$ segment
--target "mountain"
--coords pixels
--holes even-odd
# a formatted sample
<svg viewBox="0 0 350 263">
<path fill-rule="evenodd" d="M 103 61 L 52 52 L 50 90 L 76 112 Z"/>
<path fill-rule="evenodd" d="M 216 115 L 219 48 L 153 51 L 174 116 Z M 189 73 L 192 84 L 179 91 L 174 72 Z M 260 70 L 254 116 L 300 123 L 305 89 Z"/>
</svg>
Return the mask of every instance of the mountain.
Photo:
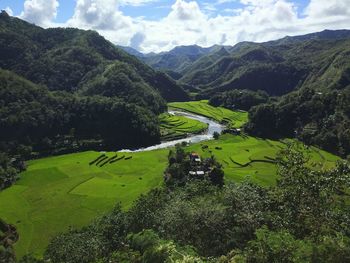
<svg viewBox="0 0 350 263">
<path fill-rule="evenodd" d="M 187 99 L 187 94 L 171 79 L 163 73 L 157 72 L 134 57 L 116 47 L 94 31 L 87 31 L 70 28 L 58 28 L 44 29 L 16 18 L 8 16 L 6 12 L 2 12 L 0 16 L 0 54 L 1 58 L 0 67 L 14 72 L 30 80 L 35 83 L 45 85 L 51 90 L 62 90 L 70 92 L 79 92 L 86 95 L 99 95 L 122 98 L 127 101 L 149 108 L 156 112 L 162 112 L 166 106 L 164 99 L 170 101 L 181 101 Z M 96 90 L 95 85 L 101 85 L 105 87 Z"/>
<path fill-rule="evenodd" d="M 87 31 L 71 28 L 57 28 L 45 29 L 10 16 L 4 10 L 0 15 L 0 135 L 0 155 L 5 154 L 12 158 L 26 159 L 41 155 L 47 155 L 93 149 L 117 149 L 147 146 L 161 141 L 157 115 L 167 109 L 166 101 L 180 101 L 188 99 L 187 93 L 173 80 L 164 73 L 155 71 L 135 57 L 116 47 L 94 31 Z"/>
<path fill-rule="evenodd" d="M 142 58 L 146 56 L 148 54 L 144 54 L 133 48 L 128 46 L 123 46 L 117 45 L 117 47 L 123 50 L 129 54 L 135 56 L 139 58 Z"/>
<path fill-rule="evenodd" d="M 209 98 L 216 94 L 236 89 L 243 89 L 255 91 L 262 90 L 273 96 L 281 96 L 304 86 L 311 86 L 326 90 L 343 86 L 343 74 L 346 76 L 350 35 L 350 30 L 323 30 L 325 31 L 299 36 L 288 36 L 278 40 L 263 43 L 245 42 L 238 43 L 234 46 L 215 46 L 208 48 L 203 48 L 195 45 L 191 46 L 179 46 L 168 52 L 162 52 L 158 54 L 137 54 L 135 50 L 127 51 L 133 53 L 149 65 L 166 73 L 174 79 L 185 89 L 189 92 L 197 94 L 197 98 Z"/>
<path fill-rule="evenodd" d="M 344 77 L 349 69 L 350 35 L 350 31 L 345 30 L 335 31 L 327 31 L 302 36 L 292 37 L 287 37 L 280 40 L 263 43 L 256 43 L 246 42 L 240 43 L 228 50 L 229 54 L 223 53 L 223 56 L 217 56 L 214 60 L 211 54 L 201 58 L 188 67 L 184 76 L 178 81 L 197 88 L 201 97 L 209 97 L 216 93 L 234 89 L 263 90 L 272 95 L 282 95 L 304 86 L 310 86 L 317 87 L 322 90 L 346 86 L 347 81 Z"/>
<path fill-rule="evenodd" d="M 201 57 L 221 48 L 220 46 L 216 45 L 211 47 L 205 48 L 201 47 L 197 45 L 192 45 L 188 46 L 178 46 L 171 50 L 166 52 L 162 52 L 157 54 L 155 53 L 143 54 L 129 47 L 122 48 L 128 53 L 136 56 L 149 65 L 155 69 L 164 71 L 180 73 L 188 66 Z"/>
</svg>

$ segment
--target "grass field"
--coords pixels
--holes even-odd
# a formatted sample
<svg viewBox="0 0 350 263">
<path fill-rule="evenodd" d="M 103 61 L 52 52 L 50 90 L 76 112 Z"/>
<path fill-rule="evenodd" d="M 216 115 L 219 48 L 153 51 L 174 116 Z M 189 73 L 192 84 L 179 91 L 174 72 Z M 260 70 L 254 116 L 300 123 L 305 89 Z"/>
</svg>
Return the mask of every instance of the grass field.
<svg viewBox="0 0 350 263">
<path fill-rule="evenodd" d="M 195 134 L 200 133 L 204 131 L 208 128 L 208 125 L 199 121 L 182 116 L 172 115 L 168 113 L 164 113 L 159 116 L 160 126 L 161 130 L 162 140 L 174 140 L 186 137 L 189 134 Z"/>
<path fill-rule="evenodd" d="M 235 128 L 239 128 L 245 124 L 248 120 L 248 113 L 240 111 L 232 111 L 228 109 L 220 107 L 214 107 L 208 104 L 208 100 L 201 100 L 203 101 L 180 102 L 169 103 L 168 105 L 170 109 L 174 109 L 183 110 L 204 116 L 215 120 L 219 122 L 224 122 Z"/>
<path fill-rule="evenodd" d="M 112 209 L 116 202 L 121 202 L 124 208 L 128 208 L 137 197 L 162 183 L 162 175 L 167 163 L 167 150 L 161 150 L 151 153 L 118 154 L 118 156 L 133 157 L 128 160 L 123 159 L 111 164 L 107 164 L 102 167 L 88 164 L 102 154 L 95 152 L 86 152 L 59 156 L 30 161 L 27 171 L 21 174 L 21 179 L 13 186 L 0 193 L 0 217 L 9 222 L 16 225 L 20 235 L 20 239 L 15 246 L 16 253 L 19 257 L 30 252 L 40 256 L 51 238 L 59 232 L 67 231 L 69 226 L 78 227 L 86 225 L 94 219 Z M 115 153 L 106 153 L 110 157 L 115 156 Z"/>
<path fill-rule="evenodd" d="M 138 196 L 163 183 L 163 172 L 167 165 L 168 148 L 154 151 L 133 153 L 108 153 L 103 157 L 101 153 L 92 151 L 46 158 L 35 160 L 29 162 L 27 171 L 21 174 L 21 179 L 13 186 L 0 192 L 0 218 L 16 226 L 21 239 L 14 245 L 18 258 L 29 252 L 41 256 L 51 238 L 61 232 L 67 231 L 70 227 L 81 227 L 87 224 L 97 217 L 111 210 L 117 202 L 121 202 L 123 208 L 127 209 Z M 219 162 L 223 165 L 226 180 L 239 182 L 248 177 L 253 181 L 264 186 L 273 185 L 276 179 L 276 168 L 273 163 L 265 162 L 273 160 L 277 152 L 285 146 L 283 142 L 267 140 L 244 136 L 235 136 L 226 134 L 221 136 L 219 140 L 214 140 L 188 146 L 186 150 L 198 152 L 203 158 L 214 154 Z M 312 157 L 312 162 L 317 163 L 316 168 L 327 168 L 333 165 L 337 157 L 315 148 L 311 147 L 308 152 Z M 231 113 L 221 109 L 216 112 L 208 111 L 202 114 L 216 119 L 232 117 L 236 124 L 245 122 L 242 113 Z M 197 111 L 202 111 L 208 107 L 205 102 L 199 102 Z M 183 103 L 192 107 L 194 103 Z M 193 126 L 184 124 L 188 128 Z"/>
</svg>

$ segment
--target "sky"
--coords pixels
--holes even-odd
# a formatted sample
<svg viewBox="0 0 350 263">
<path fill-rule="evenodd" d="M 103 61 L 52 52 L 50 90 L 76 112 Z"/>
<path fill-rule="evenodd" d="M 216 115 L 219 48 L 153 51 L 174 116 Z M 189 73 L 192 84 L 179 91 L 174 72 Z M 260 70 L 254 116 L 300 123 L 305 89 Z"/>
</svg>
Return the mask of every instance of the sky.
<svg viewBox="0 0 350 263">
<path fill-rule="evenodd" d="M 287 36 L 298 35 L 330 29 L 350 29 L 350 0 L 204 0 L 200 1 L 192 0 L 0 0 L 0 9 L 4 9 L 10 14 L 45 28 L 52 27 L 72 27 L 95 30 L 112 42 L 119 45 L 130 46 L 144 53 L 166 51 L 180 45 L 198 45 L 206 47 L 217 44 L 224 45 L 233 45 L 239 42 L 246 41 L 262 42 L 281 38 Z"/>
</svg>

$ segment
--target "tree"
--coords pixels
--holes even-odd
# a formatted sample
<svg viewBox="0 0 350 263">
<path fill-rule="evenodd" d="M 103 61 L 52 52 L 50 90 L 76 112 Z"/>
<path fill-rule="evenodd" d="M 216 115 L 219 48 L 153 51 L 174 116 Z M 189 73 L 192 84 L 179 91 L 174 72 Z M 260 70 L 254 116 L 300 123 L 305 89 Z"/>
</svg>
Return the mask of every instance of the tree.
<svg viewBox="0 0 350 263">
<path fill-rule="evenodd" d="M 214 132 L 213 137 L 215 140 L 218 140 L 220 136 L 221 135 L 217 132 Z"/>
<path fill-rule="evenodd" d="M 219 166 L 215 166 L 209 173 L 209 177 L 211 181 L 214 185 L 221 186 L 224 184 L 224 173 L 223 169 Z"/>
<path fill-rule="evenodd" d="M 314 236 L 319 236 L 326 229 L 334 229 L 340 231 L 350 231 L 350 227 L 345 224 L 336 223 L 348 209 L 346 205 L 347 196 L 345 194 L 350 184 L 350 164 L 342 162 L 338 163 L 336 168 L 329 170 L 312 170 L 308 164 L 308 159 L 303 153 L 304 149 L 300 146 L 296 145 L 291 145 L 283 150 L 278 158 L 279 162 L 278 169 L 279 178 L 277 182 L 277 186 L 271 191 L 271 195 L 276 211 L 276 218 L 280 218 L 280 222 L 281 226 L 287 229 L 298 238 L 302 238 L 309 235 Z"/>
</svg>

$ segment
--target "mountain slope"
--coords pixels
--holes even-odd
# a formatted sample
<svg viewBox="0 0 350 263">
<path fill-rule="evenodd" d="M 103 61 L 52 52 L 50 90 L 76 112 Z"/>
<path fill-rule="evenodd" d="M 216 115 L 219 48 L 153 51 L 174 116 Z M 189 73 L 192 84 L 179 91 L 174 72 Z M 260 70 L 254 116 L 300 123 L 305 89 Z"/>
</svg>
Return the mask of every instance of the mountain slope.
<svg viewBox="0 0 350 263">
<path fill-rule="evenodd" d="M 97 67 L 101 73 L 112 67 L 116 75 L 122 74 L 131 83 L 136 74 L 138 79 L 138 93 L 131 93 L 137 89 L 127 86 L 121 87 L 117 84 L 124 84 L 129 82 L 113 83 L 112 89 L 116 89 L 112 96 L 117 96 L 129 101 L 129 98 L 142 96 L 140 105 L 151 108 L 155 112 L 162 112 L 166 105 L 162 98 L 171 101 L 187 100 L 187 94 L 173 81 L 165 75 L 155 71 L 137 59 L 118 48 L 93 31 L 86 31 L 69 28 L 65 29 L 61 28 L 44 29 L 15 18 L 9 16 L 3 11 L 0 16 L 0 54 L 3 59 L 0 62 L 0 67 L 13 71 L 36 83 L 45 85 L 51 90 L 62 90 L 73 92 L 84 88 L 82 83 L 87 83 L 90 76 L 99 77 L 95 75 Z M 127 95 L 117 93 L 121 88 L 131 91 Z M 130 66 L 125 69 L 123 67 L 113 66 L 114 62 Z"/>
<path fill-rule="evenodd" d="M 218 92 L 235 89 L 263 90 L 267 92 L 271 95 L 282 95 L 303 86 L 317 86 L 321 89 L 331 89 L 336 86 L 340 87 L 345 85 L 347 72 L 349 68 L 348 60 L 349 62 L 350 39 L 350 31 L 343 30 L 339 31 L 326 31 L 305 36 L 295 37 L 288 37 L 277 41 L 273 41 L 259 44 L 246 42 L 237 45 L 231 49 L 229 55 L 225 54 L 211 63 L 212 59 L 208 56 L 202 58 L 194 63 L 179 81 L 196 87 L 201 90 L 202 96 L 207 97 Z"/>
<path fill-rule="evenodd" d="M 152 144 L 158 142 L 160 137 L 157 117 L 150 111 L 134 104 L 130 104 L 120 99 L 97 96 L 86 97 L 66 92 L 51 92 L 44 87 L 33 83 L 11 72 L 0 69 L 0 125 L 1 129 L 0 138 L 0 151 L 10 152 L 19 145 L 29 146 L 41 153 L 47 153 L 62 148 L 71 150 L 99 145 L 108 148 L 132 147 Z"/>
</svg>

